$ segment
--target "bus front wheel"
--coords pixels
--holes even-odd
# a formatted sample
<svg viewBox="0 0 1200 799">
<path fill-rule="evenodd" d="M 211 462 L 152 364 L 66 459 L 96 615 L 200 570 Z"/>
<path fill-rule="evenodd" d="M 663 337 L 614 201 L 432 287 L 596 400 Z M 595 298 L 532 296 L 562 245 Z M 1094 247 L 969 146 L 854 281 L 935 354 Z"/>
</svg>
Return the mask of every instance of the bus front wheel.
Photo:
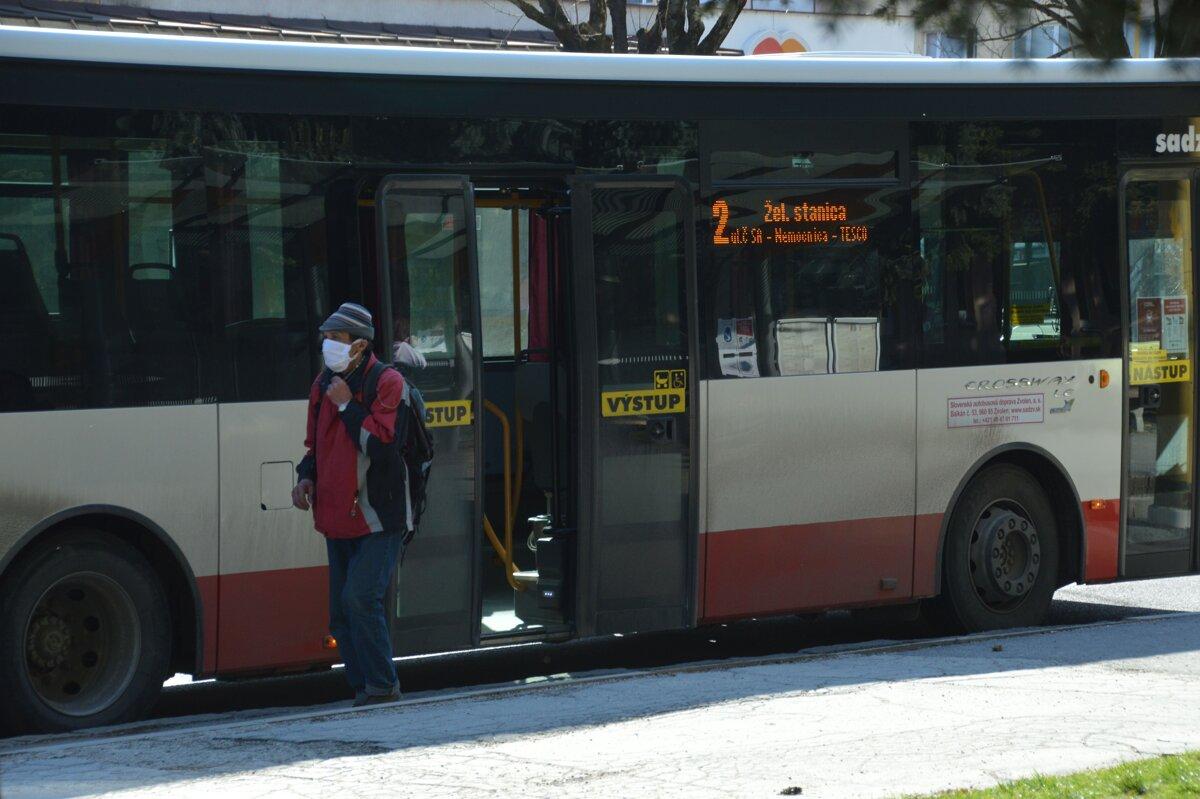
<svg viewBox="0 0 1200 799">
<path fill-rule="evenodd" d="M 170 660 L 171 624 L 165 593 L 149 563 L 141 554 L 117 539 L 88 532 L 62 538 L 17 563 L 0 588 L 0 685 L 6 696 L 0 707 L 0 719 L 6 729 L 17 732 L 57 732 L 132 720 L 145 715 L 156 700 Z"/>
<path fill-rule="evenodd" d="M 1035 626 L 1045 621 L 1056 586 L 1059 542 L 1056 518 L 1049 499 L 1033 476 L 1023 469 L 1005 463 L 985 468 L 968 484 L 952 513 L 944 544 L 942 592 L 936 603 L 939 616 L 953 628 L 970 632 L 994 629 Z"/>
</svg>

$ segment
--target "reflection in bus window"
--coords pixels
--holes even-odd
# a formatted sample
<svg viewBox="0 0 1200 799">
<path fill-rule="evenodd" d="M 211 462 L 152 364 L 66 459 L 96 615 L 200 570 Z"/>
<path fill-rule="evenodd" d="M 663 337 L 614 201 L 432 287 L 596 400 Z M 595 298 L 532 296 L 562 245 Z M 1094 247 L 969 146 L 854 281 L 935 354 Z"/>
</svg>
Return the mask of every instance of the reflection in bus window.
<svg viewBox="0 0 1200 799">
<path fill-rule="evenodd" d="M 465 210 L 461 196 L 394 189 L 384 194 L 394 325 L 393 336 L 396 341 L 407 339 L 425 357 L 427 365 L 423 371 L 421 389 L 428 399 L 460 399 L 469 396 L 473 383 L 470 285 Z"/>
<path fill-rule="evenodd" d="M 1105 143 L 1096 129 L 1078 130 L 1074 123 L 932 123 L 915 126 L 913 176 L 915 212 L 920 254 L 924 265 L 923 320 L 924 364 L 928 366 L 1040 361 L 1116 354 L 1120 339 L 1119 296 L 1115 269 L 1097 269 L 1097 264 L 1112 262 L 1116 244 L 1114 175 L 1106 165 Z"/>
</svg>

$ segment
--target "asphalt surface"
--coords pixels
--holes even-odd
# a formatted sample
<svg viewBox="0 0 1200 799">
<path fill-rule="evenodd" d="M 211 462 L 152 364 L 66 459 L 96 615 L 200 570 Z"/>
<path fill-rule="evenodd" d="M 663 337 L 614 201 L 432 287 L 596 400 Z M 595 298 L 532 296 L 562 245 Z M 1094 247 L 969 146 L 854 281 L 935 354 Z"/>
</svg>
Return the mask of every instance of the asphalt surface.
<svg viewBox="0 0 1200 799">
<path fill-rule="evenodd" d="M 846 647 L 866 642 L 919 640 L 943 634 L 922 621 L 905 621 L 865 614 L 838 612 L 815 618 L 786 617 L 746 621 L 686 631 L 610 638 L 562 644 L 516 646 L 402 660 L 397 662 L 403 689 L 408 695 L 473 686 L 497 684 L 546 676 L 610 670 L 647 668 L 716 659 L 748 657 Z M 207 681 L 167 685 L 152 717 L 159 718 L 315 706 L 351 698 L 339 669 L 318 673 L 237 681 Z M 1047 625 L 1083 624 L 1118 620 L 1173 611 L 1200 611 L 1200 576 L 1096 586 L 1067 586 L 1057 593 Z"/>
<path fill-rule="evenodd" d="M 672 665 L 653 669 L 617 670 L 531 684 L 437 692 L 360 710 L 341 703 L 305 710 L 146 722 L 142 728 L 0 745 L 0 788 L 6 799 L 50 799 L 102 795 L 130 799 L 292 796 L 319 799 L 332 793 L 387 799 L 406 792 L 435 797 L 515 795 L 550 798 L 617 796 L 704 798 L 789 795 L 835 799 L 922 795 L 952 788 L 984 786 L 1038 774 L 1065 773 L 1200 748 L 1200 613 L 1165 613 L 1098 623 Z"/>
</svg>

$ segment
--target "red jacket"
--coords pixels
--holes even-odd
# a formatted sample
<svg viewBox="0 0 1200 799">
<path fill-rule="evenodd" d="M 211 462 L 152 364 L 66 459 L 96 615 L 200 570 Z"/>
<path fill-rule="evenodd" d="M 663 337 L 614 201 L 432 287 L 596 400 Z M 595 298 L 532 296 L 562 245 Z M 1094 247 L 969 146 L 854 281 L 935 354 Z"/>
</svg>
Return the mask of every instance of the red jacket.
<svg viewBox="0 0 1200 799">
<path fill-rule="evenodd" d="M 311 389 L 305 446 L 307 454 L 296 469 L 300 479 L 312 479 L 316 485 L 313 506 L 314 526 L 328 538 L 353 538 L 387 529 L 402 529 L 409 517 L 408 500 L 403 477 L 381 473 L 386 462 L 382 449 L 394 441 L 398 412 L 404 393 L 404 381 L 399 372 L 391 368 L 384 369 L 379 377 L 374 401 L 369 409 L 363 406 L 362 390 L 366 373 L 378 361 L 372 353 L 345 379 L 354 396 L 342 412 L 324 394 L 331 376 L 326 369 L 315 380 Z"/>
</svg>

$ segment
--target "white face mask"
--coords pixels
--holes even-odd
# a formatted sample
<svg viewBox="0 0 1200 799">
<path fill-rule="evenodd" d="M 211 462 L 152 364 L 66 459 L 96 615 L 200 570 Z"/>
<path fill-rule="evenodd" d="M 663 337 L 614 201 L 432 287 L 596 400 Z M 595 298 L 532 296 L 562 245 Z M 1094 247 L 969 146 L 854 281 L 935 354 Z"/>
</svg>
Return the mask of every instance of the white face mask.
<svg viewBox="0 0 1200 799">
<path fill-rule="evenodd" d="M 332 371 L 336 373 L 342 373 L 349 367 L 351 356 L 351 345 L 329 339 L 324 339 L 322 345 L 322 354 L 325 365 Z"/>
</svg>

